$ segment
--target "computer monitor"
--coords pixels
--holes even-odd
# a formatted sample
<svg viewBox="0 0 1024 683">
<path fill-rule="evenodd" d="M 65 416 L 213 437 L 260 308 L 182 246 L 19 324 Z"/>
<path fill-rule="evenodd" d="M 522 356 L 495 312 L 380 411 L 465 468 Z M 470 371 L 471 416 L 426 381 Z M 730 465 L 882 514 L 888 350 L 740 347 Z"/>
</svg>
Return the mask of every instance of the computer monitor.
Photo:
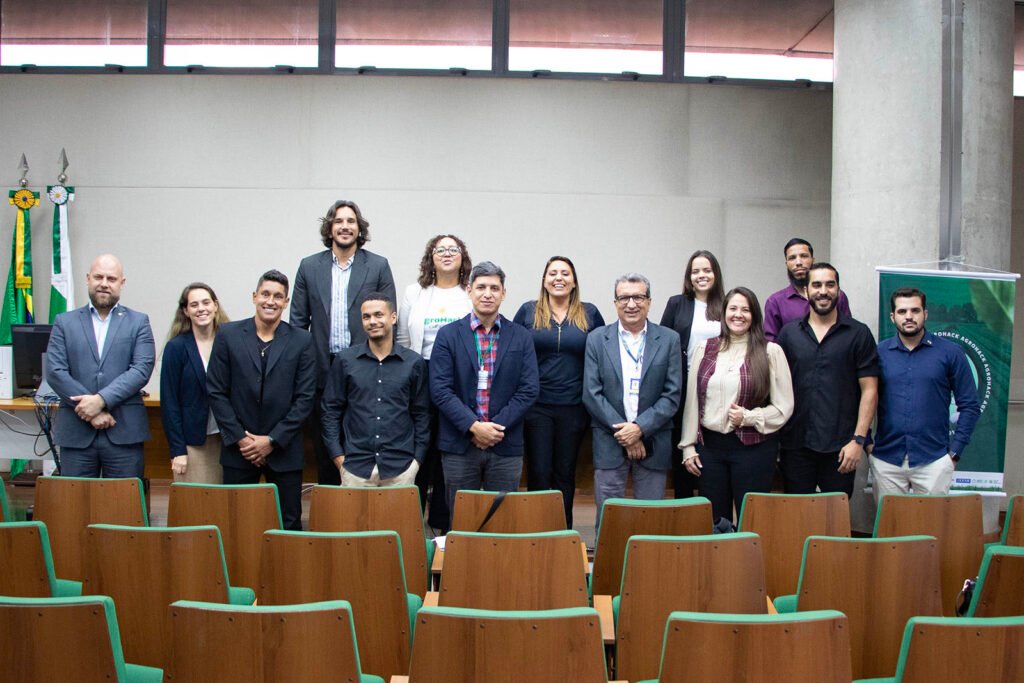
<svg viewBox="0 0 1024 683">
<path fill-rule="evenodd" d="M 43 357 L 46 352 L 52 327 L 48 324 L 15 324 L 11 326 L 12 336 L 12 351 L 14 370 L 14 395 L 29 395 L 35 392 L 43 378 Z"/>
</svg>

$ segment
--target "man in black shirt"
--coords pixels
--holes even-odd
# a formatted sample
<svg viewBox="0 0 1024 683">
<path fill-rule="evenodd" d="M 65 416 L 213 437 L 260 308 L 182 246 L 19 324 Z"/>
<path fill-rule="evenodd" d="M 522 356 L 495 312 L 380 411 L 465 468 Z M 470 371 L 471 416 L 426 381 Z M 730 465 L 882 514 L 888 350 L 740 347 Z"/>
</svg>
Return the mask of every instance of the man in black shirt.
<svg viewBox="0 0 1024 683">
<path fill-rule="evenodd" d="M 340 351 L 331 367 L 322 404 L 322 426 L 325 448 L 339 470 L 343 486 L 383 486 L 412 485 L 429 443 L 429 392 L 427 364 L 419 354 L 394 343 L 392 331 L 398 319 L 390 298 L 386 293 L 375 292 L 368 295 L 361 304 L 361 322 L 368 340 Z"/>
<path fill-rule="evenodd" d="M 810 311 L 807 317 L 787 323 L 775 339 L 784 351 L 791 370 L 795 401 L 794 414 L 782 431 L 780 464 L 786 493 L 843 492 L 852 496 L 857 466 L 864 454 L 870 425 L 876 409 L 880 368 L 875 342 L 868 327 L 850 317 L 839 316 L 836 307 L 840 295 L 838 271 L 828 263 L 820 262 L 809 267 L 807 289 Z"/>
</svg>

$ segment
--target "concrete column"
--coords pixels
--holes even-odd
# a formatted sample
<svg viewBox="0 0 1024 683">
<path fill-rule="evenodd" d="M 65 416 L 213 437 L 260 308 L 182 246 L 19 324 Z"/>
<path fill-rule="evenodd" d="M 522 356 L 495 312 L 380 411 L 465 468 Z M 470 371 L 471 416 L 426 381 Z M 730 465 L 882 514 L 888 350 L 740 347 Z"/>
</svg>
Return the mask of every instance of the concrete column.
<svg viewBox="0 0 1024 683">
<path fill-rule="evenodd" d="M 877 332 L 878 291 L 875 265 L 938 261 L 942 251 L 940 217 L 942 213 L 943 85 L 943 0 L 835 0 L 835 62 L 831 236 L 831 260 L 838 267 L 855 316 Z M 1013 3 L 1003 0 L 958 0 L 963 6 L 962 93 L 959 104 L 962 114 L 961 157 L 950 160 L 961 165 L 959 207 L 952 229 L 960 231 L 960 255 L 967 264 L 999 269 L 1009 268 L 1011 222 Z M 860 473 L 853 503 L 855 528 L 870 530 L 874 504 L 860 493 L 865 475 Z"/>
</svg>

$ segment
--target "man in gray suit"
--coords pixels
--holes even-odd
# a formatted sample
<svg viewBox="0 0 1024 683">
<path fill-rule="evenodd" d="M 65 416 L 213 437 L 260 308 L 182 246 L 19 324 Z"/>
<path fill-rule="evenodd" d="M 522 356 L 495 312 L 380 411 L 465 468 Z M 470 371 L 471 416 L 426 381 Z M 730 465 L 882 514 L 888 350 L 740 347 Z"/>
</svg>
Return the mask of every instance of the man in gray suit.
<svg viewBox="0 0 1024 683">
<path fill-rule="evenodd" d="M 86 278 L 90 305 L 56 316 L 47 351 L 46 379 L 61 399 L 53 431 L 56 443 L 61 447 L 61 474 L 68 476 L 99 477 L 143 477 L 143 442 L 149 438 L 148 419 L 141 392 L 149 380 L 155 364 L 155 344 L 148 317 L 119 304 L 121 289 L 125 281 L 121 262 L 111 254 L 103 254 L 94 259 Z"/>
<path fill-rule="evenodd" d="M 314 410 L 308 425 L 312 433 L 320 484 L 340 484 L 339 471 L 326 451 L 321 434 L 321 400 L 331 363 L 341 350 L 366 341 L 367 336 L 362 326 L 360 307 L 365 296 L 374 292 L 382 293 L 395 303 L 395 286 L 388 260 L 363 248 L 369 238 L 368 223 L 354 202 L 340 199 L 332 205 L 321 220 L 320 235 L 326 250 L 301 260 L 294 283 L 289 319 L 292 326 L 312 331 L 317 363 L 317 390 L 314 400 Z"/>
<path fill-rule="evenodd" d="M 595 330 L 587 337 L 584 376 L 583 403 L 592 417 L 595 490 L 598 526 L 605 499 L 625 496 L 627 478 L 632 473 L 634 498 L 656 500 L 664 497 L 666 478 L 673 457 L 672 420 L 678 409 L 682 386 L 680 338 L 674 330 L 649 322 L 647 316 L 650 306 L 650 283 L 642 274 L 630 273 L 617 278 L 614 290 L 618 321 Z"/>
</svg>

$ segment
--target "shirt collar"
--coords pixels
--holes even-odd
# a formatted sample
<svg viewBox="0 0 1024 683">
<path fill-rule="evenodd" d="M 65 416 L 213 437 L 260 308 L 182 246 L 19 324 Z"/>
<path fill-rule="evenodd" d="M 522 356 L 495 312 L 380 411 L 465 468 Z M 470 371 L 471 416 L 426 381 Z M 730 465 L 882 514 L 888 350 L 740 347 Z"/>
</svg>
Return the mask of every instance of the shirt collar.
<svg viewBox="0 0 1024 683">
<path fill-rule="evenodd" d="M 354 252 L 352 256 L 347 259 L 345 263 L 340 263 L 337 256 L 333 250 L 330 250 L 332 261 L 334 265 L 339 267 L 343 270 L 348 269 L 351 265 L 354 259 L 355 255 L 358 251 Z"/>
<path fill-rule="evenodd" d="M 470 311 L 470 329 L 475 332 L 481 328 L 482 324 L 477 316 L 476 317 L 475 311 Z M 496 317 L 492 327 L 492 334 L 495 329 L 500 330 L 502 316 L 500 314 Z"/>
<path fill-rule="evenodd" d="M 90 302 L 88 305 L 91 315 L 96 317 L 104 322 L 108 321 L 113 313 L 120 307 L 120 303 L 116 303 L 109 311 L 106 319 L 100 318 L 99 314 L 95 306 Z"/>
<path fill-rule="evenodd" d="M 356 355 L 358 357 L 363 356 L 368 357 L 375 361 L 379 360 L 375 354 L 370 349 L 368 341 L 364 341 L 359 346 Z M 401 361 L 402 357 L 399 351 L 399 345 L 394 343 L 390 352 L 384 358 L 398 357 Z"/>
<path fill-rule="evenodd" d="M 625 329 L 622 325 L 621 321 L 618 322 L 619 333 L 620 337 L 627 340 L 631 340 L 634 338 L 632 333 Z M 640 338 L 644 338 L 647 333 L 648 329 L 648 322 L 645 320 L 644 326 L 640 333 Z"/>
<path fill-rule="evenodd" d="M 891 338 L 891 344 L 890 348 L 894 350 L 899 350 L 911 353 L 925 346 L 932 347 L 934 343 L 934 335 L 926 329 L 920 343 L 912 349 L 908 349 L 903 342 L 902 339 L 898 333 Z"/>
</svg>

